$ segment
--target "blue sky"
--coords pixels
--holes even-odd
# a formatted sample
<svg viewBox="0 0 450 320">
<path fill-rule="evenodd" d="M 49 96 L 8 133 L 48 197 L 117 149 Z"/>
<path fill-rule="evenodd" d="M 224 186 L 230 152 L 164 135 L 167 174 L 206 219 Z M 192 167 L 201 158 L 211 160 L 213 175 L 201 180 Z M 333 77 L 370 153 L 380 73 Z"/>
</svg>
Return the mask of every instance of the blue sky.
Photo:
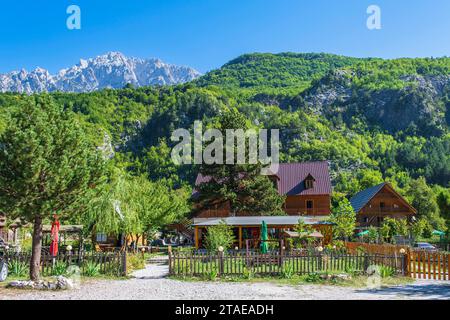
<svg viewBox="0 0 450 320">
<path fill-rule="evenodd" d="M 110 51 L 120 51 L 129 56 L 146 57 L 158 57 L 170 63 L 191 66 L 203 72 L 219 67 L 240 54 L 251 52 L 327 52 L 360 57 L 374 56 L 388 58 L 450 55 L 450 1 L 446 0 L 313 0 L 129 0 L 125 1 L 97 0 L 22 0 L 18 1 L 2 1 L 0 9 L 0 73 L 22 68 L 33 69 L 38 65 L 53 72 L 76 63 L 82 58 L 88 58 Z M 66 26 L 66 8 L 73 3 L 81 7 L 82 30 L 68 30 Z M 372 4 L 380 6 L 382 13 L 382 30 L 371 30 L 366 29 L 367 7 Z"/>
</svg>

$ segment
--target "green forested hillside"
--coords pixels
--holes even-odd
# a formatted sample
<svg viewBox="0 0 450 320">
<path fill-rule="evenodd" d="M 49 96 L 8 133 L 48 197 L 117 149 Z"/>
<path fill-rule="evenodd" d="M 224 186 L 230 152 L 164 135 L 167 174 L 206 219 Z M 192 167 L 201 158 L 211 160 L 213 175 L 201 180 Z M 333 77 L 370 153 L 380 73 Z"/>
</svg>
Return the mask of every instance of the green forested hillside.
<svg viewBox="0 0 450 320">
<path fill-rule="evenodd" d="M 197 171 L 195 166 L 175 166 L 170 159 L 171 143 L 169 138 L 172 131 L 178 128 L 192 128 L 194 120 L 203 120 L 205 124 L 216 122 L 224 110 L 236 108 L 258 128 L 280 128 L 282 161 L 329 160 L 331 165 L 334 191 L 334 201 L 385 180 L 390 181 L 420 210 L 419 214 L 428 218 L 435 228 L 444 229 L 444 218 L 450 221 L 450 135 L 448 130 L 450 121 L 450 58 L 392 60 L 351 58 L 325 54 L 287 54 L 250 54 L 242 56 L 207 74 L 194 82 L 178 86 L 112 90 L 81 94 L 56 93 L 52 95 L 57 102 L 76 112 L 97 144 L 109 146 L 109 139 L 115 155 L 112 161 L 136 174 L 145 173 L 151 180 L 166 179 L 175 188 L 182 186 L 191 187 Z M 17 101 L 30 98 L 22 95 L 0 94 L 0 130 L 8 125 L 7 111 L 17 106 Z"/>
<path fill-rule="evenodd" d="M 194 82 L 200 86 L 217 85 L 223 87 L 258 88 L 286 88 L 290 87 L 301 88 L 307 87 L 312 81 L 320 78 L 333 69 L 349 66 L 363 60 L 354 58 L 322 53 L 318 54 L 314 53 L 283 53 L 279 54 L 261 53 L 245 54 L 229 62 L 219 69 L 210 72 Z"/>
</svg>

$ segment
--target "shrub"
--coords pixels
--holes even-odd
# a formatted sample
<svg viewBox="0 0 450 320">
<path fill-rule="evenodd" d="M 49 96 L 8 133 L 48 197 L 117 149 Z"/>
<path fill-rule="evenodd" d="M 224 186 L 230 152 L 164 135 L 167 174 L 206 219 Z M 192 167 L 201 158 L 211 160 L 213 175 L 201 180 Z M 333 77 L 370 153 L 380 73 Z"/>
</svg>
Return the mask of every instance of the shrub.
<svg viewBox="0 0 450 320">
<path fill-rule="evenodd" d="M 84 267 L 83 274 L 84 275 L 88 277 L 93 277 L 97 276 L 100 272 L 100 265 L 97 264 L 93 262 L 90 261 L 86 263 Z"/>
<path fill-rule="evenodd" d="M 316 273 L 312 273 L 308 274 L 305 278 L 306 283 L 307 282 L 314 283 L 320 282 L 321 280 L 320 274 Z"/>
<path fill-rule="evenodd" d="M 67 263 L 63 261 L 56 261 L 52 269 L 52 275 L 55 276 L 59 276 L 66 275 L 67 271 Z"/>
<path fill-rule="evenodd" d="M 253 279 L 254 277 L 254 272 L 250 269 L 249 269 L 246 267 L 244 267 L 243 272 L 243 278 L 249 280 Z"/>
<path fill-rule="evenodd" d="M 376 227 L 372 226 L 371 225 L 368 229 L 368 239 L 370 243 L 374 243 L 377 242 L 378 238 L 378 229 Z"/>
<path fill-rule="evenodd" d="M 292 265 L 286 265 L 283 269 L 281 273 L 281 277 L 285 279 L 292 279 L 294 275 L 294 270 Z"/>
<path fill-rule="evenodd" d="M 386 278 L 394 276 L 395 272 L 393 268 L 391 267 L 382 265 L 382 266 L 379 267 L 380 276 L 383 278 Z"/>
<path fill-rule="evenodd" d="M 356 249 L 357 254 L 363 254 L 367 253 L 367 252 L 366 248 L 362 247 L 363 246 L 358 246 Z"/>
<path fill-rule="evenodd" d="M 22 262 L 18 260 L 10 260 L 8 264 L 8 268 L 10 276 L 23 277 L 27 275 L 28 273 L 29 267 L 27 263 L 26 262 Z"/>
<path fill-rule="evenodd" d="M 127 270 L 131 271 L 135 270 L 144 269 L 145 267 L 145 258 L 144 260 L 141 254 L 128 254 L 127 259 Z"/>
<path fill-rule="evenodd" d="M 345 273 L 350 275 L 354 276 L 358 273 L 356 267 L 352 265 L 350 265 L 345 267 Z"/>
<path fill-rule="evenodd" d="M 224 251 L 228 250 L 232 245 L 234 243 L 235 239 L 232 227 L 227 225 L 223 220 L 219 225 L 208 227 L 206 238 L 206 248 L 211 252 L 216 252 L 220 246 L 224 248 Z"/>
<path fill-rule="evenodd" d="M 217 280 L 218 272 L 216 268 L 212 268 L 207 274 L 207 276 L 208 280 L 213 281 Z"/>
</svg>

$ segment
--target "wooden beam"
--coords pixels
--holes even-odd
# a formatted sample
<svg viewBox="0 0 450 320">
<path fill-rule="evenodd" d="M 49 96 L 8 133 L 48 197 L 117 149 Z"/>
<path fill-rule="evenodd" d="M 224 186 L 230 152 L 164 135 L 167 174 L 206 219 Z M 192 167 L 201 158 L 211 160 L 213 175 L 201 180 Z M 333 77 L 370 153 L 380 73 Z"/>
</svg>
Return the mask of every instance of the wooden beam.
<svg viewBox="0 0 450 320">
<path fill-rule="evenodd" d="M 242 249 L 242 226 L 240 226 L 239 228 L 238 226 L 239 234 L 239 249 Z"/>
<path fill-rule="evenodd" d="M 195 248 L 198 249 L 199 249 L 199 245 L 198 232 L 198 228 L 196 225 L 194 231 L 195 244 Z"/>
</svg>

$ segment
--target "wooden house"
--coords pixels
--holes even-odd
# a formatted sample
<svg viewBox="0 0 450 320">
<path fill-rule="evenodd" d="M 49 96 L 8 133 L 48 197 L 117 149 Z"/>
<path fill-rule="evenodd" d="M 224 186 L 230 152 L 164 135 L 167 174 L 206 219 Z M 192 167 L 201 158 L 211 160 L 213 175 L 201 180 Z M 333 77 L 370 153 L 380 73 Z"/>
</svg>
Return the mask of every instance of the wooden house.
<svg viewBox="0 0 450 320">
<path fill-rule="evenodd" d="M 208 226 L 217 225 L 223 221 L 228 225 L 232 226 L 237 240 L 235 245 L 240 248 L 244 247 L 247 240 L 258 240 L 262 221 L 267 223 L 271 239 L 282 239 L 284 231 L 293 230 L 301 220 L 323 234 L 325 244 L 331 241 L 331 224 L 326 221 L 331 212 L 331 194 L 332 190 L 328 164 L 325 160 L 318 162 L 292 163 L 280 164 L 277 173 L 274 169 L 269 176 L 278 192 L 286 198 L 283 208 L 287 216 L 268 217 L 256 216 L 250 212 L 236 214 L 232 213 L 228 204 L 218 206 L 214 205 L 207 208 L 198 208 L 193 218 L 195 248 L 202 247 Z M 210 178 L 197 175 L 196 186 L 209 182 Z M 198 196 L 198 192 L 194 190 L 193 197 Z"/>
<path fill-rule="evenodd" d="M 283 208 L 287 215 L 291 215 L 326 216 L 330 214 L 331 194 L 332 190 L 331 185 L 328 162 L 324 161 L 318 162 L 292 163 L 279 164 L 279 168 L 277 172 L 269 176 L 279 193 L 287 198 L 286 199 Z M 195 214 L 195 218 L 209 218 L 226 217 L 230 216 L 230 209 L 228 204 L 218 206 L 214 206 L 207 208 L 202 208 Z M 203 177 L 200 173 L 196 180 L 196 186 L 209 181 L 209 177 Z M 251 216 L 253 213 L 242 213 L 238 215 Z M 193 197 L 197 197 L 197 191 L 194 190 Z"/>
<path fill-rule="evenodd" d="M 350 202 L 354 210 L 357 214 L 357 221 L 359 229 L 364 229 L 370 226 L 380 227 L 385 218 L 388 217 L 399 219 L 408 219 L 409 222 L 417 212 L 389 183 L 382 183 L 376 186 L 371 187 L 360 192 L 350 199 Z"/>
</svg>

